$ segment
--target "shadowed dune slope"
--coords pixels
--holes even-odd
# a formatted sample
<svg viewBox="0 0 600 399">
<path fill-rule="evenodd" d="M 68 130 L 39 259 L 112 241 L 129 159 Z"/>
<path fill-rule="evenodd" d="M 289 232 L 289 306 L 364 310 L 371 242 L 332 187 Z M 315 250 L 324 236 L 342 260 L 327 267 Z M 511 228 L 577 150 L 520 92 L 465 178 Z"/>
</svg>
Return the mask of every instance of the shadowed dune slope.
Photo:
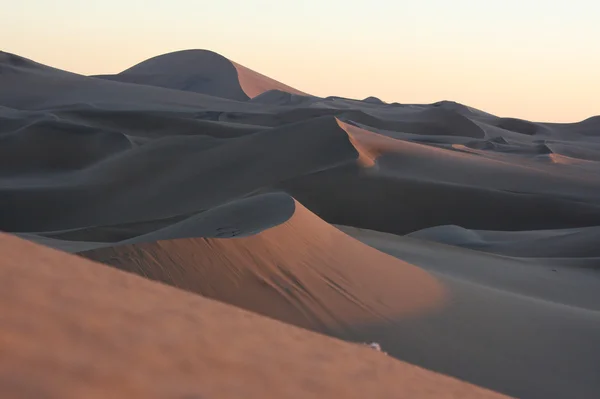
<svg viewBox="0 0 600 399">
<path fill-rule="evenodd" d="M 115 266 L 120 269 L 129 271 L 303 327 L 339 335 L 351 333 L 353 325 L 365 323 L 385 323 L 405 315 L 416 315 L 443 306 L 443 288 L 428 274 L 413 266 L 383 254 L 362 244 L 327 224 L 296 202 L 295 214 L 287 222 L 250 237 L 231 239 L 189 239 L 104 248 L 81 253 L 85 257 Z"/>
<path fill-rule="evenodd" d="M 405 234 L 432 226 L 453 224 L 472 229 L 505 230 L 509 231 L 522 230 L 570 228 L 600 225 L 600 205 L 563 199 L 547 195 L 519 193 L 480 187 L 474 184 L 468 185 L 455 184 L 411 177 L 409 173 L 417 167 L 416 165 L 404 170 L 405 177 L 399 174 L 381 174 L 374 168 L 361 168 L 357 166 L 348 166 L 296 178 L 281 183 L 276 186 L 286 191 L 312 211 L 328 222 L 399 234 Z"/>
<path fill-rule="evenodd" d="M 247 195 L 260 188 L 267 187 L 288 179 L 355 162 L 358 155 L 347 134 L 332 117 L 324 117 L 236 138 L 222 139 L 201 135 L 167 137 L 120 153 L 105 161 L 80 170 L 73 170 L 68 174 L 52 175 L 45 178 L 0 180 L 0 205 L 7 213 L 0 221 L 0 228 L 15 232 L 63 230 L 103 224 L 120 224 L 167 218 L 201 211 Z M 61 148 L 57 148 L 54 157 L 71 156 Z"/>
<path fill-rule="evenodd" d="M 2 316 L 0 370 L 0 395 L 4 398 L 59 398 L 63 399 L 96 398 L 159 398 L 163 399 L 216 398 L 366 398 L 499 398 L 503 396 L 394 360 L 368 348 L 325 337 L 94 263 L 81 258 L 64 254 L 6 235 L 0 235 L 0 307 Z"/>
<path fill-rule="evenodd" d="M 3 53 L 0 59 L 0 105 L 13 108 L 35 110 L 63 108 L 67 107 L 89 109 L 99 108 L 109 110 L 138 110 L 142 109 L 169 110 L 198 110 L 217 105 L 231 111 L 240 109 L 237 102 L 223 98 L 197 93 L 158 87 L 88 77 L 44 66 L 15 55 Z M 245 104 L 243 109 L 252 109 L 252 104 Z"/>
<path fill-rule="evenodd" d="M 277 185 L 328 222 L 400 234 L 405 234 L 428 227 L 451 224 L 473 229 L 502 230 L 526 230 L 572 228 L 600 225 L 600 207 L 598 203 L 600 186 L 593 169 L 584 174 L 581 170 L 537 160 L 533 157 L 493 152 L 471 153 L 457 150 L 453 147 L 412 142 L 408 139 L 398 139 L 338 120 L 338 124 L 347 132 L 359 154 L 360 165 L 349 165 L 287 180 Z"/>
</svg>

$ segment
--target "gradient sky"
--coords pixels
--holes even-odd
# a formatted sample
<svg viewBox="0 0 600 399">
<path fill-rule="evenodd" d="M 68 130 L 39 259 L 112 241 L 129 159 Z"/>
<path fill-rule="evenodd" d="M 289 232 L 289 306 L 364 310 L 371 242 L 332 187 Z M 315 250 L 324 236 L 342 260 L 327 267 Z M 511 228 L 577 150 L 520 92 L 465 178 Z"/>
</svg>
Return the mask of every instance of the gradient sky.
<svg viewBox="0 0 600 399">
<path fill-rule="evenodd" d="M 428 103 L 444 99 L 457 101 L 499 115 L 542 121 L 578 121 L 600 113 L 600 1 L 594 0 L 317 0 L 124 0 L 83 1 L 79 0 L 20 0 L 3 3 L 0 18 L 0 48 L 52 66 L 83 74 L 115 73 L 155 55 L 182 49 L 203 48 L 215 51 L 250 68 L 304 91 L 321 96 L 334 95 L 362 99 L 372 95 L 389 102 Z"/>
</svg>

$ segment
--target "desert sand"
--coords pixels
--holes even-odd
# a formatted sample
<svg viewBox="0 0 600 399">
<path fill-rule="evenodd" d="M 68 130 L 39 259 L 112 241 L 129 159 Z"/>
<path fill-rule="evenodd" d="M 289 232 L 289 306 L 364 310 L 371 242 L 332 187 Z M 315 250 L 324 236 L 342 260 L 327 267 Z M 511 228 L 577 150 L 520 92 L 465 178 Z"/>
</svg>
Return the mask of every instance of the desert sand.
<svg viewBox="0 0 600 399">
<path fill-rule="evenodd" d="M 84 76 L 62 71 L 13 54 L 0 53 L 0 230 L 21 237 L 2 236 L 2 306 L 7 316 L 0 326 L 5 356 L 0 357 L 0 391 L 3 397 L 278 397 L 444 397 L 597 398 L 600 394 L 600 116 L 569 124 L 534 122 L 495 115 L 450 101 L 427 104 L 386 103 L 372 96 L 363 100 L 314 96 L 276 81 L 211 51 L 191 50 L 157 56 L 114 75 Z M 359 345 L 376 341 L 386 354 Z M 264 384 L 275 386 L 268 395 Z"/>
<path fill-rule="evenodd" d="M 2 316 L 0 370 L 0 391 L 3 398 L 239 398 L 330 398 L 334 397 L 355 398 L 500 398 L 504 396 L 396 360 L 363 345 L 342 342 L 244 311 L 76 257 L 1 234 L 0 305 Z"/>
</svg>

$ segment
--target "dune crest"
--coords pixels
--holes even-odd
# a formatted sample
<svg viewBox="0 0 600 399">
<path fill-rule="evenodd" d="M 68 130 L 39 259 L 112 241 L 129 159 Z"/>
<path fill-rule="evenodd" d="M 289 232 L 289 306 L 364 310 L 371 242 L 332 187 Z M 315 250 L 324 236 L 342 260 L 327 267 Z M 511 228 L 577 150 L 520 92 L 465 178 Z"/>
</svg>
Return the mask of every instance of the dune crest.
<svg viewBox="0 0 600 399">
<path fill-rule="evenodd" d="M 386 323 L 404 316 L 417 315 L 443 307 L 444 291 L 434 278 L 420 269 L 364 245 L 324 222 L 297 202 L 296 211 L 287 222 L 250 237 L 231 239 L 197 239 L 174 240 L 98 249 L 82 253 L 85 257 L 129 271 L 303 327 L 336 334 L 352 332 L 352 326 L 365 323 Z"/>
<path fill-rule="evenodd" d="M 350 141 L 357 151 L 359 155 L 358 156 L 357 163 L 362 166 L 367 168 L 374 167 L 376 159 L 382 153 L 381 148 L 368 139 L 368 132 L 364 129 L 358 127 L 342 121 L 336 118 L 336 121 L 341 128 L 348 134 Z M 385 141 L 386 137 L 381 139 Z M 391 141 L 393 139 L 387 139 Z"/>
</svg>

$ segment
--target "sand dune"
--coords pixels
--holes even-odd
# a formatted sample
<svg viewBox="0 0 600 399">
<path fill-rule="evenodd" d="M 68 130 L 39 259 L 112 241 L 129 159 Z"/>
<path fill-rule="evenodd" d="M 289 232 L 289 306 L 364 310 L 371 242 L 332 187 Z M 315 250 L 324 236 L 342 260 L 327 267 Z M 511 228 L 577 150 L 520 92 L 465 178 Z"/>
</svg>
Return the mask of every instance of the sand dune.
<svg viewBox="0 0 600 399">
<path fill-rule="evenodd" d="M 470 150 L 460 145 L 452 145 L 454 150 L 389 138 L 346 123 L 343 128 L 349 132 L 357 142 L 381 159 L 378 163 L 384 171 L 394 176 L 408 175 L 428 181 L 442 181 L 448 183 L 471 185 L 475 182 L 478 187 L 498 189 L 515 192 L 525 192 L 561 195 L 566 191 L 573 195 L 580 189 L 580 195 L 594 198 L 599 196 L 597 180 L 584 177 L 578 173 L 560 168 L 550 169 L 546 164 L 511 156 L 510 154 L 493 152 L 488 155 L 484 150 Z M 493 173 L 495 178 L 488 181 L 482 180 L 482 175 L 489 175 Z M 533 178 L 536 182 L 535 188 L 530 187 Z"/>
<path fill-rule="evenodd" d="M 0 391 L 3 398 L 195 398 L 200 397 L 223 398 L 302 398 L 306 397 L 385 398 L 413 397 L 432 398 L 500 398 L 500 395 L 394 360 L 366 347 L 342 342 L 302 330 L 109 268 L 2 235 L 0 241 L 3 258 L 0 264 L 0 304 L 3 322 L 0 334 L 3 344 L 0 359 Z"/>
<path fill-rule="evenodd" d="M 142 62 L 116 75 L 102 75 L 94 77 L 108 80 L 152 86 L 199 93 L 241 101 L 248 99 L 248 95 L 241 89 L 236 69 L 231 62 L 221 55 L 209 51 L 195 50 L 188 50 L 158 56 Z"/>
<path fill-rule="evenodd" d="M 351 333 L 356 324 L 387 322 L 407 315 L 425 313 L 443 305 L 443 289 L 435 280 L 419 269 L 363 245 L 330 226 L 296 202 L 294 215 L 286 223 L 250 237 L 233 239 L 192 239 L 140 244 L 99 249 L 82 253 L 85 257 L 132 272 L 306 328 L 343 336 Z"/>
<path fill-rule="evenodd" d="M 484 397 L 492 394 L 390 358 L 409 362 L 495 391 L 522 398 L 594 398 L 600 395 L 597 371 L 600 343 L 600 253 L 598 249 L 600 218 L 600 116 L 565 125 L 499 117 L 451 100 L 425 104 L 386 103 L 372 96 L 363 100 L 307 95 L 209 51 L 191 50 L 154 57 L 116 75 L 91 77 L 61 71 L 13 54 L 0 53 L 0 229 L 49 247 L 75 253 L 113 265 L 112 270 L 86 260 L 50 252 L 4 235 L 0 240 L 6 260 L 0 262 L 0 300 L 6 315 L 0 333 L 8 344 L 0 358 L 0 389 L 6 397 L 182 397 L 193 394 L 211 397 L 327 397 Z M 389 356 L 287 325 L 291 324 L 350 341 L 379 343 Z M 202 295 L 245 309 L 214 303 Z M 151 279 L 181 288 L 187 292 L 146 280 Z"/>
<path fill-rule="evenodd" d="M 406 133 L 410 133 L 422 135 L 451 136 L 458 136 L 478 138 L 484 137 L 483 131 L 472 121 L 466 117 L 452 110 L 448 110 L 443 108 L 424 108 L 401 113 L 402 117 L 397 120 L 394 118 L 378 118 L 366 113 L 353 111 L 345 115 L 347 119 L 364 124 L 371 127 Z"/>
<path fill-rule="evenodd" d="M 351 166 L 324 171 L 316 175 L 301 177 L 280 185 L 305 205 L 329 222 L 368 228 L 381 231 L 404 234 L 431 226 L 453 224 L 473 229 L 519 230 L 565 228 L 599 225 L 598 197 L 600 193 L 598 175 L 599 169 L 566 168 L 561 165 L 552 165 L 538 159 L 537 154 L 525 151 L 520 154 L 505 151 L 483 150 L 472 150 L 464 146 L 440 144 L 434 145 L 395 138 L 383 131 L 377 133 L 351 121 L 337 121 L 349 134 L 358 150 L 365 170 Z M 356 209 L 368 209 L 368 213 L 352 211 Z M 363 190 L 356 190 L 357 184 Z"/>
<path fill-rule="evenodd" d="M 42 175 L 89 167 L 109 157 L 132 148 L 132 144 L 125 135 L 118 132 L 109 132 L 56 121 L 44 120 L 0 136 L 0 167 L 3 173 L 11 176 L 26 175 Z M 66 153 L 74 155 L 66 157 L 60 156 Z M 31 143 L 37 143 L 33 147 Z"/>
<path fill-rule="evenodd" d="M 374 247 L 424 268 L 437 277 L 447 290 L 449 304 L 443 310 L 409 322 L 402 321 L 394 325 L 377 325 L 365 326 L 361 333 L 378 342 L 392 355 L 429 369 L 444 373 L 519 397 L 572 397 L 593 398 L 600 387 L 596 375 L 596 360 L 600 354 L 600 282 L 596 271 L 573 269 L 569 260 L 550 264 L 543 260 L 502 257 L 410 238 L 352 228 L 342 228 L 348 233 Z"/>
<path fill-rule="evenodd" d="M 12 179 L 0 180 L 0 205 L 8 212 L 0 227 L 15 232 L 62 230 L 101 224 L 129 223 L 168 218 L 201 211 L 249 194 L 258 189 L 287 179 L 354 162 L 358 156 L 347 135 L 332 118 L 321 118 L 241 137 L 224 140 L 207 135 L 179 136 L 162 137 L 84 169 L 77 169 L 65 173 L 16 181 Z M 61 147 L 53 155 L 69 157 Z M 46 204 L 44 208 L 37 206 L 40 201 Z M 69 209 L 69 215 L 64 214 L 64 208 Z"/>
<path fill-rule="evenodd" d="M 251 70 L 216 53 L 206 50 L 185 50 L 158 56 L 142 62 L 116 75 L 99 75 L 95 77 L 107 80 L 161 87 L 178 90 L 194 92 L 241 101 L 255 97 L 271 90 L 278 90 L 293 94 L 306 95 L 299 91 Z"/>
<path fill-rule="evenodd" d="M 0 71 L 2 75 L 14 75 L 26 71 L 33 71 L 41 73 L 50 73 L 68 76 L 69 72 L 64 71 L 45 65 L 38 63 L 34 61 L 18 55 L 0 51 Z"/>
<path fill-rule="evenodd" d="M 0 62 L 0 88 L 0 102 L 3 106 L 25 110 L 53 110 L 57 108 L 121 110 L 132 110 L 149 109 L 167 111 L 196 111 L 220 103 L 225 109 L 232 110 L 241 109 L 241 105 L 227 99 L 196 93 L 170 89 L 88 77 L 42 66 L 29 60 L 6 53 L 1 53 Z M 252 109 L 252 104 L 244 104 L 243 109 Z"/>
</svg>

